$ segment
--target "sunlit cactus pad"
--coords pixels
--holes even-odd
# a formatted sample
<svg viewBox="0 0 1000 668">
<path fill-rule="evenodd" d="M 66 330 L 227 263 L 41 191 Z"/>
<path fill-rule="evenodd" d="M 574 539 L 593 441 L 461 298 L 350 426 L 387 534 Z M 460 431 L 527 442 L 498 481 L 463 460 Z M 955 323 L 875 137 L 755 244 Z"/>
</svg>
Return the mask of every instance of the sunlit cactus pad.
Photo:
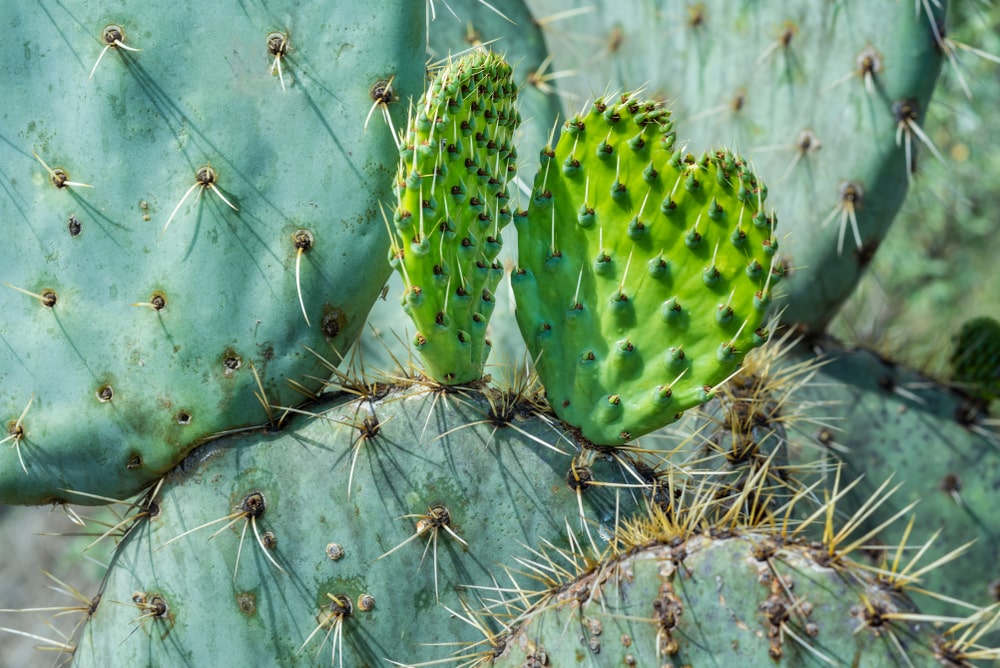
<svg viewBox="0 0 1000 668">
<path fill-rule="evenodd" d="M 284 406 L 305 402 L 328 373 L 322 356 L 335 361 L 351 347 L 390 270 L 379 262 L 390 246 L 377 206 L 390 196 L 397 149 L 386 113 L 406 113 L 385 90 L 390 79 L 397 98 L 419 94 L 425 70 L 411 55 L 423 52 L 423 3 L 378 0 L 370 9 L 385 16 L 376 22 L 346 6 L 306 0 L 278 13 L 256 2 L 244 7 L 181 2 L 165 7 L 83 2 L 49 9 L 6 3 L 0 12 L 4 25 L 17 25 L 18 39 L 0 44 L 0 56 L 12 68 L 0 80 L 11 100 L 0 125 L 0 225 L 8 238 L 0 252 L 0 414 L 8 447 L 0 450 L 0 503 L 101 502 L 94 495 L 124 499 L 170 469 L 194 446 L 220 432 L 266 423 L 280 414 L 264 404 Z"/>
<path fill-rule="evenodd" d="M 519 268 L 512 278 L 519 324 L 554 411 L 595 443 L 620 444 L 664 425 L 682 411 L 706 400 L 714 388 L 737 368 L 743 353 L 767 339 L 762 324 L 781 270 L 776 261 L 775 218 L 762 208 L 767 191 L 742 158 L 724 149 L 695 156 L 677 147 L 668 110 L 626 93 L 618 97 L 596 100 L 587 113 L 567 121 L 555 149 L 546 148 L 527 213 L 515 215 L 519 238 Z"/>
<path fill-rule="evenodd" d="M 413 344 L 423 360 L 428 375 L 447 385 L 479 380 L 489 349 L 485 331 L 494 306 L 493 295 L 504 271 L 498 259 L 502 244 L 500 231 L 511 219 L 507 182 L 515 172 L 517 156 L 511 141 L 520 119 L 514 104 L 517 94 L 510 65 L 491 52 L 476 50 L 460 59 L 446 63 L 414 110 L 401 152 L 397 183 L 398 203 L 393 218 L 396 236 L 391 262 L 404 278 L 403 307 L 417 326 Z"/>
</svg>

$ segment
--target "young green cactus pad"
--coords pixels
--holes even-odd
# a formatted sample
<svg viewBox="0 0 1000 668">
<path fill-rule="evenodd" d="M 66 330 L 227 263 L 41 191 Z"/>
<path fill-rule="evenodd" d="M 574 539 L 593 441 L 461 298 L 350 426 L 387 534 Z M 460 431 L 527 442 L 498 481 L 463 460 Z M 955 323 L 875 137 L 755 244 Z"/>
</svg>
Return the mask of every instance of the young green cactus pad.
<svg viewBox="0 0 1000 668">
<path fill-rule="evenodd" d="M 540 26 L 536 23 L 522 0 L 507 0 L 495 4 L 473 1 L 448 3 L 453 12 L 437 10 L 430 24 L 427 45 L 430 61 L 436 62 L 474 47 L 486 46 L 505 55 L 514 64 L 513 79 L 518 87 L 517 106 L 522 120 L 514 135 L 513 146 L 533 148 L 518 154 L 518 173 L 532 175 L 538 170 L 536 147 L 544 146 L 553 125 L 561 113 L 556 84 L 549 69 L 550 58 Z M 388 370 L 394 363 L 412 357 L 409 338 L 399 324 L 408 318 L 402 317 L 397 300 L 378 300 L 370 313 L 368 322 L 379 336 L 360 338 L 366 364 Z M 486 335 L 490 342 L 490 359 L 503 366 L 525 359 L 525 348 L 515 322 L 513 297 L 506 281 L 502 281 L 496 293 L 494 310 Z M 509 225 L 504 231 L 504 245 L 497 260 L 507 268 L 514 266 L 516 231 Z M 390 279 L 388 294 L 402 294 L 402 276 L 395 272 Z"/>
<path fill-rule="evenodd" d="M 489 350 L 485 329 L 494 307 L 493 294 L 504 272 L 497 258 L 502 246 L 500 230 L 511 221 L 507 183 L 515 172 L 517 156 L 511 139 L 520 119 L 514 103 L 518 94 L 510 66 L 494 53 L 479 49 L 448 63 L 436 74 L 414 111 L 401 151 L 397 184 L 398 202 L 393 218 L 395 233 L 391 262 L 404 278 L 403 307 L 417 327 L 413 345 L 422 357 L 427 373 L 441 384 L 459 384 L 479 380 Z"/>
<path fill-rule="evenodd" d="M 380 262 L 390 246 L 377 206 L 389 197 L 398 148 L 382 114 L 402 114 L 406 106 L 390 100 L 419 94 L 423 80 L 424 2 L 377 0 L 364 15 L 347 5 L 303 0 L 278 13 L 256 2 L 242 8 L 185 1 L 161 7 L 115 3 L 71 3 L 48 11 L 8 2 L 0 10 L 0 22 L 17 27 L 18 39 L 0 44 L 0 58 L 12 68 L 0 76 L 11 103 L 3 112 L 0 149 L 3 178 L 0 220 L 6 239 L 0 251 L 0 414 L 9 448 L 0 449 L 0 503 L 98 502 L 95 496 L 125 498 L 174 466 L 193 446 L 218 433 L 280 419 L 269 405 L 288 406 L 306 401 L 329 373 L 316 352 L 334 359 L 353 343 L 390 270 Z"/>
<path fill-rule="evenodd" d="M 463 617 L 463 609 L 479 608 L 483 589 L 508 581 L 504 566 L 517 571 L 525 545 L 570 548 L 570 541 L 600 543 L 618 518 L 635 512 L 643 500 L 644 475 L 659 463 L 624 451 L 613 457 L 579 451 L 530 405 L 528 387 L 510 391 L 372 385 L 353 389 L 364 396 L 349 402 L 337 397 L 314 417 L 298 416 L 279 434 L 231 436 L 202 447 L 166 479 L 155 501 L 157 514 L 139 521 L 117 547 L 97 611 L 88 620 L 79 639 L 74 666 L 105 666 L 110 655 L 123 665 L 233 665 L 312 666 L 332 664 L 340 668 L 360 668 L 442 661 L 461 644 L 480 641 L 482 630 Z M 133 592 L 160 593 L 170 612 L 161 615 L 134 603 Z"/>
<path fill-rule="evenodd" d="M 665 100 L 677 116 L 679 135 L 699 145 L 720 142 L 740 148 L 776 188 L 771 203 L 785 220 L 783 255 L 793 270 L 783 291 L 784 319 L 821 332 L 853 289 L 897 213 L 917 166 L 917 155 L 923 146 L 930 161 L 935 151 L 922 127 L 941 64 L 946 0 L 920 1 L 874 0 L 861 4 L 791 0 L 776 3 L 723 0 L 663 0 L 638 12 L 634 4 L 617 0 L 592 0 L 590 12 L 571 12 L 580 4 L 573 0 L 528 0 L 537 17 L 564 16 L 558 23 L 550 23 L 547 32 L 556 70 L 574 70 L 580 76 L 560 80 L 562 90 L 584 96 L 609 86 L 627 89 L 642 85 L 650 96 Z"/>
<path fill-rule="evenodd" d="M 987 402 L 1000 396 L 1000 322 L 990 317 L 980 317 L 969 320 L 963 324 L 956 338 L 955 348 L 951 358 L 952 372 L 952 380 L 974 398 Z"/>
<path fill-rule="evenodd" d="M 631 93 L 595 101 L 587 113 L 567 121 L 555 149 L 545 148 L 527 214 L 516 214 L 520 266 L 512 277 L 518 322 L 554 411 L 594 443 L 617 445 L 669 423 L 679 413 L 708 399 L 713 387 L 736 370 L 743 353 L 767 338 L 762 324 L 781 270 L 776 261 L 775 217 L 764 214 L 765 188 L 740 157 L 724 149 L 694 157 L 677 148 L 668 111 Z"/>
</svg>

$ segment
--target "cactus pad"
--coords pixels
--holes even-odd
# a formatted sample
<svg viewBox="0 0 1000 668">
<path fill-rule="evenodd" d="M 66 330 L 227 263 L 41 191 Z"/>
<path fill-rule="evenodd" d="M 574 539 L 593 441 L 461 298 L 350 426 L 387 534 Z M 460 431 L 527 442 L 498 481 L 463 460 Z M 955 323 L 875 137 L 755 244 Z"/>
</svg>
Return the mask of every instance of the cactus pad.
<svg viewBox="0 0 1000 668">
<path fill-rule="evenodd" d="M 524 615 L 524 621 L 502 646 L 504 652 L 488 665 L 498 668 L 532 666 L 737 666 L 770 668 L 776 665 L 897 667 L 943 665 L 974 665 L 961 660 L 976 655 L 976 647 L 958 632 L 938 638 L 929 624 L 920 624 L 910 600 L 855 564 L 830 562 L 824 550 L 800 544 L 783 544 L 781 535 L 754 530 L 712 536 L 705 534 L 650 544 L 609 559 L 549 595 L 537 595 L 541 603 Z M 977 624 L 959 625 L 963 632 Z"/>
<path fill-rule="evenodd" d="M 400 114 L 406 106 L 373 94 L 390 79 L 397 97 L 417 94 L 423 80 L 423 34 L 423 3 L 378 0 L 369 10 L 383 17 L 376 22 L 348 7 L 300 1 L 289 16 L 266 8 L 174 3 L 167 9 L 97 3 L 45 11 L 8 4 L 0 11 L 5 25 L 18 25 L 19 39 L 0 46 L 4 62 L 13 63 L 20 75 L 3 77 L 5 91 L 22 102 L 5 109 L 0 149 L 5 196 L 0 197 L 0 221 L 8 237 L 0 256 L 0 303 L 5 316 L 0 332 L 0 418 L 9 428 L 11 452 L 0 452 L 0 503 L 99 502 L 93 495 L 123 499 L 172 468 L 192 447 L 221 432 L 260 425 L 281 415 L 264 404 L 287 406 L 304 402 L 329 373 L 319 355 L 338 361 L 355 339 L 390 270 L 371 259 L 384 257 L 389 245 L 377 204 L 390 196 L 397 148 L 382 112 Z"/>
<path fill-rule="evenodd" d="M 636 470 L 626 457 L 585 465 L 545 419 L 526 419 L 532 408 L 513 394 L 433 391 L 418 387 L 382 388 L 374 395 L 325 405 L 315 419 L 302 416 L 280 434 L 231 436 L 204 446 L 167 477 L 149 520 L 140 518 L 119 545 L 106 578 L 101 603 L 80 634 L 74 666 L 104 666 L 111 654 L 123 665 L 215 665 L 330 666 L 353 668 L 443 662 L 458 644 L 478 642 L 481 631 L 450 612 L 476 603 L 476 590 L 507 579 L 503 567 L 518 568 L 513 558 L 542 539 L 567 550 L 566 527 L 588 527 L 593 534 L 610 531 L 617 515 L 634 512 L 643 494 L 618 494 L 617 486 L 635 486 Z M 169 604 L 169 613 L 154 617 L 132 601 L 133 592 L 158 593 Z M 568 475 L 607 483 L 611 486 L 570 484 Z"/>
<path fill-rule="evenodd" d="M 519 324 L 555 412 L 595 443 L 619 444 L 666 424 L 682 411 L 708 399 L 714 386 L 735 371 L 743 354 L 768 336 L 762 325 L 780 269 L 776 262 L 775 218 L 762 210 L 766 189 L 740 157 L 722 149 L 696 157 L 677 149 L 669 113 L 657 104 L 626 94 L 596 101 L 587 113 L 567 121 L 555 149 L 546 148 L 527 213 L 515 215 L 519 242 L 519 268 L 512 278 Z"/>
<path fill-rule="evenodd" d="M 427 373 L 442 384 L 459 384 L 479 380 L 489 349 L 485 331 L 494 306 L 493 294 L 504 272 L 497 258 L 502 246 L 500 231 L 511 220 L 507 182 L 514 175 L 517 157 L 511 140 L 520 120 L 514 104 L 517 94 L 510 66 L 499 57 L 487 51 L 478 50 L 448 63 L 438 72 L 416 108 L 401 151 L 397 183 L 398 203 L 393 219 L 397 238 L 393 247 L 391 263 L 404 277 L 403 307 L 417 326 L 413 344 L 423 359 Z"/>
</svg>

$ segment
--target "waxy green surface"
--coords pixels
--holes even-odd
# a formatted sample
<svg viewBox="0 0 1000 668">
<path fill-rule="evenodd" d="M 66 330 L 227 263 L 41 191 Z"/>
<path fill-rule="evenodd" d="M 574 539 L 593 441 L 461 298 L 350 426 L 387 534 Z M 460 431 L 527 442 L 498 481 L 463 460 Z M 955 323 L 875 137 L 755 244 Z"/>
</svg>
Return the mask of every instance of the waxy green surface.
<svg viewBox="0 0 1000 668">
<path fill-rule="evenodd" d="M 743 353 L 767 339 L 763 322 L 782 269 L 776 262 L 775 218 L 763 210 L 766 190 L 740 157 L 724 149 L 696 157 L 677 148 L 668 111 L 633 94 L 597 100 L 586 112 L 566 122 L 555 149 L 545 149 L 527 213 L 515 216 L 519 239 L 518 269 L 512 277 L 519 325 L 554 411 L 594 443 L 618 445 L 671 422 L 677 414 L 710 398 L 712 388 L 736 370 Z"/>
<path fill-rule="evenodd" d="M 512 220 L 508 182 L 516 172 L 517 155 L 512 139 L 520 118 L 514 103 L 518 94 L 510 66 L 500 57 L 488 51 L 478 50 L 450 62 L 434 74 L 428 90 L 415 106 L 401 151 L 396 187 L 399 201 L 392 217 L 395 230 L 391 263 L 403 276 L 402 306 L 415 324 L 413 346 L 421 356 L 427 374 L 444 385 L 467 383 L 480 379 L 489 350 L 485 332 L 495 304 L 493 295 L 505 271 L 498 258 L 502 245 L 501 229 Z"/>
</svg>

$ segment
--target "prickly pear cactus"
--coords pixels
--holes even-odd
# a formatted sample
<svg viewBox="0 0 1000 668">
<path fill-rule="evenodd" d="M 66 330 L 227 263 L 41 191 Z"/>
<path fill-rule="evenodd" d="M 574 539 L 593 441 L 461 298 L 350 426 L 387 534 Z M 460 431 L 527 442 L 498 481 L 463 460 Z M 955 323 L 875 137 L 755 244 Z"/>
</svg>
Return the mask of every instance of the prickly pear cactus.
<svg viewBox="0 0 1000 668">
<path fill-rule="evenodd" d="M 735 371 L 744 353 L 767 339 L 763 321 L 782 268 L 776 262 L 775 218 L 764 213 L 765 188 L 742 158 L 724 149 L 695 157 L 677 148 L 670 113 L 657 104 L 629 93 L 596 100 L 586 112 L 567 121 L 555 148 L 546 148 L 527 213 L 515 215 L 519 244 L 518 269 L 512 277 L 520 328 L 554 411 L 596 444 L 621 444 L 670 422 L 679 413 L 708 399 L 713 387 Z"/>
<path fill-rule="evenodd" d="M 450 12 L 438 6 L 429 24 L 428 57 L 432 63 L 440 63 L 473 47 L 485 47 L 506 55 L 513 66 L 513 79 L 518 88 L 517 105 L 522 120 L 514 132 L 514 146 L 532 148 L 518 153 L 518 174 L 530 177 L 537 171 L 538 161 L 534 147 L 543 146 L 561 113 L 556 81 L 549 70 L 550 59 L 541 27 L 534 21 L 523 0 L 505 0 L 501 6 L 472 0 L 449 3 Z M 406 321 L 396 299 L 378 300 L 368 316 L 374 335 L 360 338 L 366 364 L 388 370 L 398 363 L 408 364 L 413 353 L 410 343 L 414 329 L 402 326 Z M 494 296 L 494 314 L 487 327 L 487 338 L 491 344 L 487 363 L 508 366 L 524 361 L 527 354 L 514 317 L 514 302 L 508 281 L 502 280 Z M 498 260 L 508 272 L 516 262 L 516 229 L 508 225 L 503 232 L 504 242 Z M 387 295 L 403 294 L 403 279 L 397 272 L 390 279 Z"/>
<path fill-rule="evenodd" d="M 0 332 L 0 411 L 8 447 L 0 453 L 0 503 L 97 502 L 90 494 L 123 499 L 170 469 L 195 445 L 220 432 L 280 420 L 279 406 L 295 405 L 311 396 L 328 372 L 318 354 L 336 361 L 353 343 L 389 271 L 380 262 L 390 246 L 377 204 L 390 198 L 397 149 L 384 115 L 402 119 L 408 98 L 418 96 L 423 82 L 424 3 L 377 0 L 360 13 L 348 5 L 301 1 L 276 9 L 181 2 L 163 8 L 72 2 L 45 8 L 6 3 L 0 11 L 0 23 L 16 27 L 18 38 L 0 46 L 8 104 L 2 114 L 0 222 L 8 234 L 0 256 L 0 298 L 5 316 Z"/>
<path fill-rule="evenodd" d="M 401 147 L 397 188 L 398 203 L 393 216 L 394 234 L 391 263 L 404 279 L 403 307 L 416 326 L 413 345 L 423 360 L 427 373 L 441 384 L 462 384 L 480 379 L 490 348 L 485 332 L 494 307 L 494 294 L 505 271 L 497 258 L 502 247 L 501 231 L 511 220 L 508 185 L 516 170 L 517 154 L 511 139 L 520 121 L 511 67 L 495 53 L 478 49 L 443 66 L 413 110 L 408 131 Z"/>
<path fill-rule="evenodd" d="M 721 142 L 738 148 L 753 161 L 755 170 L 776 188 L 770 203 L 786 222 L 783 253 L 792 271 L 783 295 L 784 320 L 821 332 L 854 288 L 901 205 L 927 135 L 921 127 L 942 61 L 941 43 L 946 2 L 877 1 L 860 6 L 800 0 L 778 3 L 734 3 L 724 0 L 693 2 L 670 0 L 637 11 L 633 3 L 597 0 L 583 13 L 569 0 L 528 0 L 534 14 L 546 24 L 554 71 L 573 71 L 579 76 L 560 80 L 561 88 L 583 97 L 602 90 L 645 86 L 645 94 L 665 100 L 678 118 L 678 132 L 695 145 Z"/>
<path fill-rule="evenodd" d="M 942 331 L 956 334 L 962 322 L 978 314 L 1000 314 L 1000 294 L 991 278 L 995 273 L 997 220 L 994 213 L 1000 205 L 996 184 L 1000 178 L 1000 155 L 996 149 L 1000 138 L 1000 128 L 990 120 L 1000 101 L 1000 88 L 997 84 L 997 56 L 1000 52 L 1000 5 L 953 2 L 948 5 L 948 21 L 942 33 L 947 59 L 922 126 L 944 160 L 922 159 L 912 193 L 908 196 L 893 230 L 880 247 L 866 275 L 829 329 L 837 337 L 877 347 L 898 361 L 944 377 L 950 374 L 948 348 L 941 345 Z"/>
<path fill-rule="evenodd" d="M 909 569 L 909 579 L 918 587 L 981 607 L 996 602 L 1000 572 L 995 556 L 1000 550 L 1000 517 L 996 512 L 996 481 L 1000 479 L 1000 436 L 978 417 L 969 421 L 963 397 L 933 379 L 896 365 L 864 350 L 849 350 L 827 340 L 820 359 L 824 362 L 811 382 L 797 389 L 793 401 L 801 406 L 794 429 L 789 429 L 789 457 L 793 466 L 814 468 L 818 462 L 842 461 L 845 479 L 860 479 L 840 503 L 847 513 L 867 506 L 877 487 L 891 477 L 891 484 L 900 488 L 865 519 L 864 526 L 871 531 L 911 506 L 918 522 L 910 529 L 901 521 L 879 533 L 879 540 L 891 544 L 907 534 L 910 545 L 925 547 L 920 563 Z M 931 597 L 914 596 L 923 611 L 948 615 L 951 603 Z M 811 350 L 796 350 L 781 363 L 790 367 L 814 358 Z M 952 559 L 934 568 L 923 568 L 956 551 Z"/>
<path fill-rule="evenodd" d="M 513 392 L 439 391 L 417 386 L 390 388 L 373 384 L 359 390 L 365 397 L 327 407 L 314 417 L 299 416 L 283 434 L 238 435 L 204 446 L 168 477 L 155 501 L 156 513 L 138 522 L 116 549 L 97 610 L 89 618 L 78 640 L 74 666 L 104 666 L 111 654 L 124 665 L 253 665 L 367 667 L 444 660 L 463 643 L 479 642 L 482 632 L 462 610 L 478 609 L 485 589 L 509 580 L 505 569 L 531 568 L 529 561 L 516 562 L 526 546 L 545 542 L 568 550 L 570 541 L 603 541 L 618 517 L 635 511 L 644 496 L 637 488 L 650 467 L 626 454 L 611 459 L 593 451 L 580 452 L 534 412 L 526 385 Z"/>
<path fill-rule="evenodd" d="M 823 547 L 784 542 L 779 533 L 753 529 L 691 536 L 676 535 L 612 555 L 549 591 L 524 593 L 539 600 L 500 644 L 502 651 L 488 666 L 505 667 L 578 665 L 595 667 L 685 665 L 735 665 L 751 667 L 852 665 L 859 666 L 974 665 L 964 660 L 977 657 L 978 647 L 959 632 L 940 638 L 930 625 L 922 624 L 907 596 L 880 582 L 873 574 L 850 562 L 833 563 Z M 972 619 L 962 626 L 961 631 L 985 627 L 989 620 Z"/>
</svg>

